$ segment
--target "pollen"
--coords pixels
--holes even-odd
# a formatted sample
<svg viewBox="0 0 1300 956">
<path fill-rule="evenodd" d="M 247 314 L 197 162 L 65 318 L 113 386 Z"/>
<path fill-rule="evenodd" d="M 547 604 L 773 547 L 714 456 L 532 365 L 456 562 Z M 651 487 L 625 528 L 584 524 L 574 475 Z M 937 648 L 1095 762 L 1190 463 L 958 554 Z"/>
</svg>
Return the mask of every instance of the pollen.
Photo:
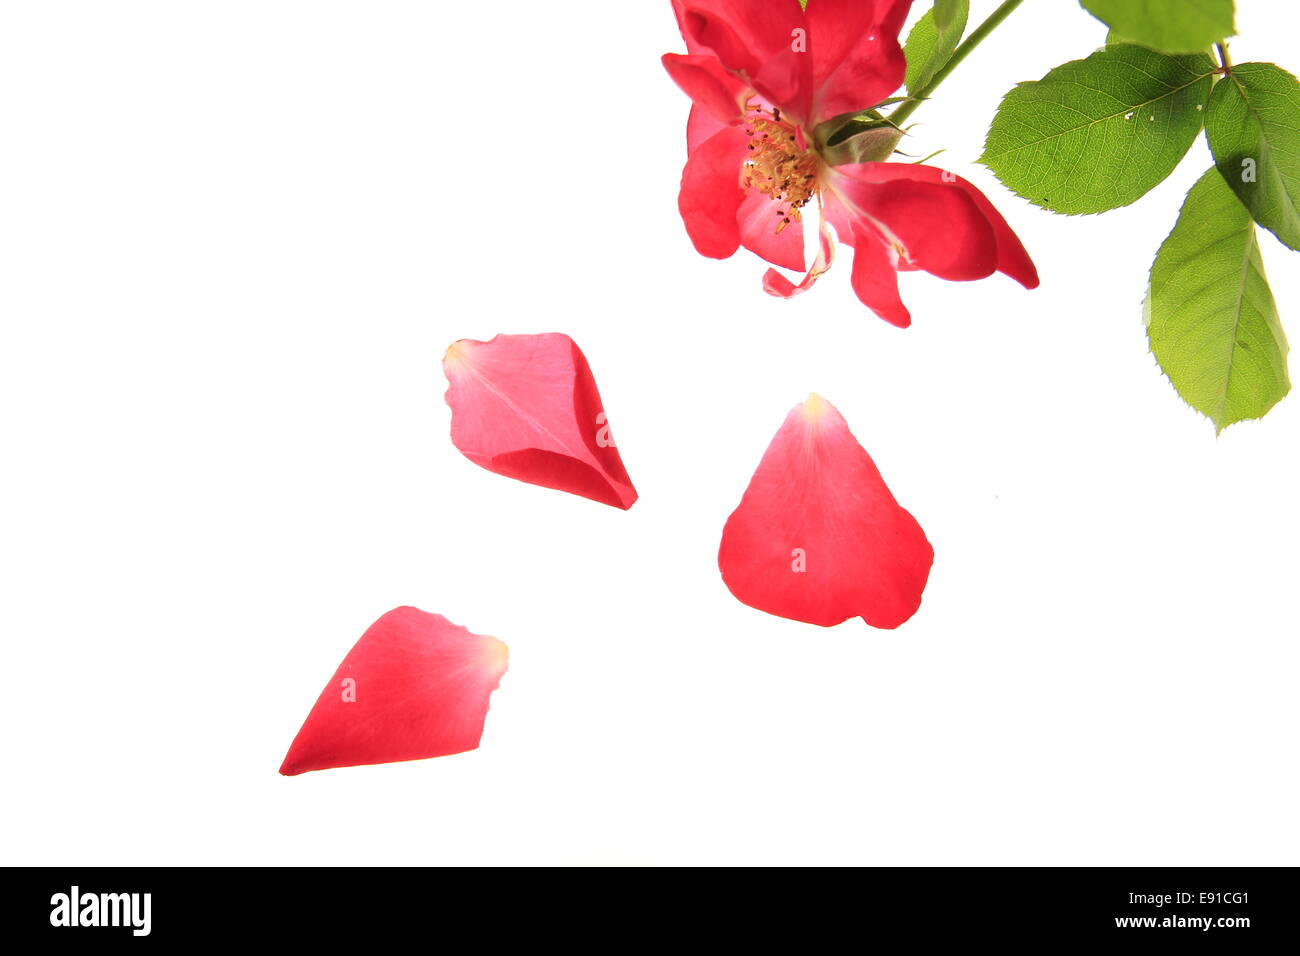
<svg viewBox="0 0 1300 956">
<path fill-rule="evenodd" d="M 792 222 L 801 222 L 801 210 L 816 194 L 819 160 L 815 152 L 808 148 L 801 132 L 795 127 L 782 119 L 779 108 L 766 109 L 751 106 L 745 128 L 750 138 L 743 170 L 743 185 L 766 195 L 775 203 L 775 230 L 778 234 Z"/>
</svg>

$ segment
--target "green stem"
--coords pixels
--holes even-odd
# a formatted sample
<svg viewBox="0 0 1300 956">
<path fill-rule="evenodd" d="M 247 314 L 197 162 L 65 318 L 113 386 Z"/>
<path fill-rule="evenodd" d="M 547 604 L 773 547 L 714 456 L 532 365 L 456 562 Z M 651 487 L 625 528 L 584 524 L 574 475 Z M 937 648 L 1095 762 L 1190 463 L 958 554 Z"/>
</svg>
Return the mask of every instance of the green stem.
<svg viewBox="0 0 1300 956">
<path fill-rule="evenodd" d="M 889 120 L 896 126 L 900 126 L 963 60 L 977 46 L 1021 4 L 1024 0 L 1004 0 L 956 49 L 945 64 L 922 89 L 910 95 L 908 99 L 889 115 Z"/>
<path fill-rule="evenodd" d="M 1219 55 L 1222 68 L 1225 74 L 1229 72 L 1232 65 L 1225 45 L 1221 42 L 1215 45 Z"/>
</svg>

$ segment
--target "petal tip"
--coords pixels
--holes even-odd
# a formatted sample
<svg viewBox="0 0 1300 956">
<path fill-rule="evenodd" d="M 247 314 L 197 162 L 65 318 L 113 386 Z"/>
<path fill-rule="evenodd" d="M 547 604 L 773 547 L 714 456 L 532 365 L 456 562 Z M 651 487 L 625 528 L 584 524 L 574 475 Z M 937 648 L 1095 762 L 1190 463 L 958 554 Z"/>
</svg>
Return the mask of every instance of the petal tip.
<svg viewBox="0 0 1300 956">
<path fill-rule="evenodd" d="M 473 346 L 485 344 L 476 340 L 465 338 L 454 341 L 448 346 L 443 355 L 442 364 L 445 374 L 449 377 L 454 373 L 466 368 L 470 362 L 470 354 Z"/>
<path fill-rule="evenodd" d="M 763 290 L 774 297 L 786 299 L 793 297 L 797 290 L 790 280 L 773 269 L 769 268 L 765 273 L 762 280 L 762 286 Z"/>
<path fill-rule="evenodd" d="M 811 392 L 801 406 L 805 420 L 815 422 L 824 417 L 833 406 L 817 393 Z"/>
<path fill-rule="evenodd" d="M 503 675 L 508 668 L 509 662 L 509 647 L 502 641 L 489 635 L 482 635 L 482 662 L 486 670 L 497 672 L 498 676 Z"/>
<path fill-rule="evenodd" d="M 877 311 L 877 315 L 889 324 L 901 329 L 905 329 L 910 327 L 912 323 L 910 312 L 906 307 L 895 310 Z"/>
</svg>

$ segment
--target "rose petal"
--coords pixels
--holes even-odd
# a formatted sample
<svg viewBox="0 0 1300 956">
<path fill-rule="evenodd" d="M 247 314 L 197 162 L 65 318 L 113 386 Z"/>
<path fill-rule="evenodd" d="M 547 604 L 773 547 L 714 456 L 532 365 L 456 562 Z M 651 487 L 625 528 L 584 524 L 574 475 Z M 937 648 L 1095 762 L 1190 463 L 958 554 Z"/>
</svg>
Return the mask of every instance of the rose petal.
<svg viewBox="0 0 1300 956">
<path fill-rule="evenodd" d="M 713 117 L 711 113 L 692 103 L 688 116 L 687 125 L 687 150 L 688 156 L 710 139 L 718 132 L 728 126 Z"/>
<path fill-rule="evenodd" d="M 707 257 L 723 259 L 733 254 L 740 245 L 741 236 L 737 216 L 746 194 L 741 185 L 741 167 L 747 150 L 748 136 L 742 128 L 726 127 L 692 150 L 683 171 L 678 201 L 679 211 L 696 251 Z"/>
<path fill-rule="evenodd" d="M 897 271 L 899 264 L 896 254 L 887 240 L 868 225 L 863 224 L 854 229 L 854 254 L 851 278 L 852 287 L 858 298 L 882 319 L 900 328 L 905 328 L 911 325 L 910 313 L 902 301 L 898 289 Z"/>
<path fill-rule="evenodd" d="M 949 171 L 923 164 L 901 163 L 868 163 L 840 169 L 853 171 L 857 176 L 877 182 L 911 181 L 954 186 L 960 189 L 973 201 L 992 229 L 996 242 L 996 269 L 1029 289 L 1037 288 L 1039 279 L 1035 266 L 1020 240 L 992 203 L 975 185 Z"/>
<path fill-rule="evenodd" d="M 743 104 L 749 89 L 722 67 L 717 58 L 709 55 L 679 55 L 670 53 L 662 56 L 662 62 L 672 79 L 692 100 L 694 105 L 705 110 L 720 123 L 727 125 L 739 123 L 744 115 Z"/>
<path fill-rule="evenodd" d="M 409 607 L 399 607 L 376 620 L 351 649 L 321 693 L 291 745 L 279 772 L 286 775 L 339 767 L 393 762 L 449 755 L 478 748 L 491 696 L 508 665 L 507 645 L 492 637 L 474 634 L 440 616 Z"/>
<path fill-rule="evenodd" d="M 638 499 L 613 440 L 596 385 L 584 355 L 571 338 L 559 332 L 535 335 L 499 335 L 486 342 L 464 339 L 450 346 L 442 363 L 450 385 L 445 398 L 452 411 L 451 436 L 454 445 L 470 460 L 490 471 L 536 485 L 569 492 L 626 510 Z"/>
<path fill-rule="evenodd" d="M 757 189 L 746 190 L 745 198 L 736 214 L 742 243 L 748 249 L 767 261 L 787 269 L 803 271 L 805 261 L 803 223 L 792 220 L 780 231 L 776 231 L 782 217 L 777 213 L 782 210 L 789 219 L 789 204 L 779 203 Z"/>
<path fill-rule="evenodd" d="M 896 502 L 869 455 L 856 440 L 838 410 L 815 394 L 792 410 L 765 453 L 741 501 L 724 528 L 718 560 L 724 582 L 738 600 L 767 613 L 829 627 L 856 615 L 874 627 L 896 628 L 918 609 L 933 559 L 933 550 L 916 520 Z"/>
<path fill-rule="evenodd" d="M 844 113 L 859 111 L 876 105 L 898 89 L 904 81 L 906 63 L 898 38 L 912 0 L 809 0 L 806 16 L 811 37 L 815 94 L 812 113 L 812 125 Z"/>
<path fill-rule="evenodd" d="M 796 0 L 674 0 L 674 10 L 690 54 L 712 53 L 728 71 L 739 77 L 791 117 L 801 121 L 808 117 L 812 92 L 812 62 L 807 52 L 809 40 L 803 12 Z"/>
<path fill-rule="evenodd" d="M 836 203 L 844 208 L 856 231 L 867 224 L 891 241 L 909 265 L 945 279 L 961 281 L 986 277 L 996 270 L 998 246 L 993 227 L 970 194 L 955 183 L 879 176 L 881 170 L 901 164 L 870 163 L 836 167 L 825 179 Z"/>
<path fill-rule="evenodd" d="M 819 223 L 819 247 L 812 266 L 797 285 L 784 276 L 772 269 L 767 270 L 762 281 L 764 290 L 774 296 L 787 299 L 804 292 L 811 288 L 820 276 L 830 268 L 834 259 L 834 244 L 830 234 L 826 218 L 821 215 Z"/>
</svg>

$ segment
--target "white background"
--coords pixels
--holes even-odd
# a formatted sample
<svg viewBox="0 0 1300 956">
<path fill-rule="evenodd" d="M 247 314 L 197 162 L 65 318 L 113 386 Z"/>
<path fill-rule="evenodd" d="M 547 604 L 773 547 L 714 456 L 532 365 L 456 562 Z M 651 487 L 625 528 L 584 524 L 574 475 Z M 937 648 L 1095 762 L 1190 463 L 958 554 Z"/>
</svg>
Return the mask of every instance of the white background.
<svg viewBox="0 0 1300 956">
<path fill-rule="evenodd" d="M 667 3 L 223 2 L 5 2 L 0 8 L 0 348 L 4 862 L 33 864 L 437 863 L 1296 864 L 1300 843 L 1295 806 L 1300 397 L 1222 435 L 1181 403 L 1147 351 L 1140 309 L 1149 261 L 1209 158 L 1202 139 L 1174 175 L 1134 207 L 1097 217 L 1059 218 L 1016 199 L 973 162 L 1000 94 L 1102 44 L 1106 30 L 1069 0 L 1027 2 L 917 114 L 914 148 L 982 186 L 1030 247 L 1044 283 L 1031 293 L 1002 276 L 961 285 L 914 273 L 902 279 L 915 327 L 902 332 L 875 318 L 851 296 L 847 254 L 810 294 L 786 303 L 764 295 L 755 256 L 711 261 L 694 254 L 675 210 L 687 104 L 657 60 L 683 48 Z M 829 631 L 764 615 L 733 600 L 715 570 L 719 532 L 786 411 L 814 389 L 837 405 L 934 544 L 937 559 L 919 614 L 894 633 L 851 621 Z M 513 654 L 478 752 L 438 760 L 279 777 L 282 755 L 336 664 L 376 616 L 409 603 L 507 641 Z M 450 446 L 440 356 L 454 338 L 555 330 L 572 334 L 587 354 L 640 500 L 629 513 L 485 473 Z M 1241 0 L 1233 57 L 1300 67 L 1299 22 L 1287 3 Z M 1264 256 L 1283 318 L 1300 337 L 1300 260 L 1263 235 Z"/>
</svg>

